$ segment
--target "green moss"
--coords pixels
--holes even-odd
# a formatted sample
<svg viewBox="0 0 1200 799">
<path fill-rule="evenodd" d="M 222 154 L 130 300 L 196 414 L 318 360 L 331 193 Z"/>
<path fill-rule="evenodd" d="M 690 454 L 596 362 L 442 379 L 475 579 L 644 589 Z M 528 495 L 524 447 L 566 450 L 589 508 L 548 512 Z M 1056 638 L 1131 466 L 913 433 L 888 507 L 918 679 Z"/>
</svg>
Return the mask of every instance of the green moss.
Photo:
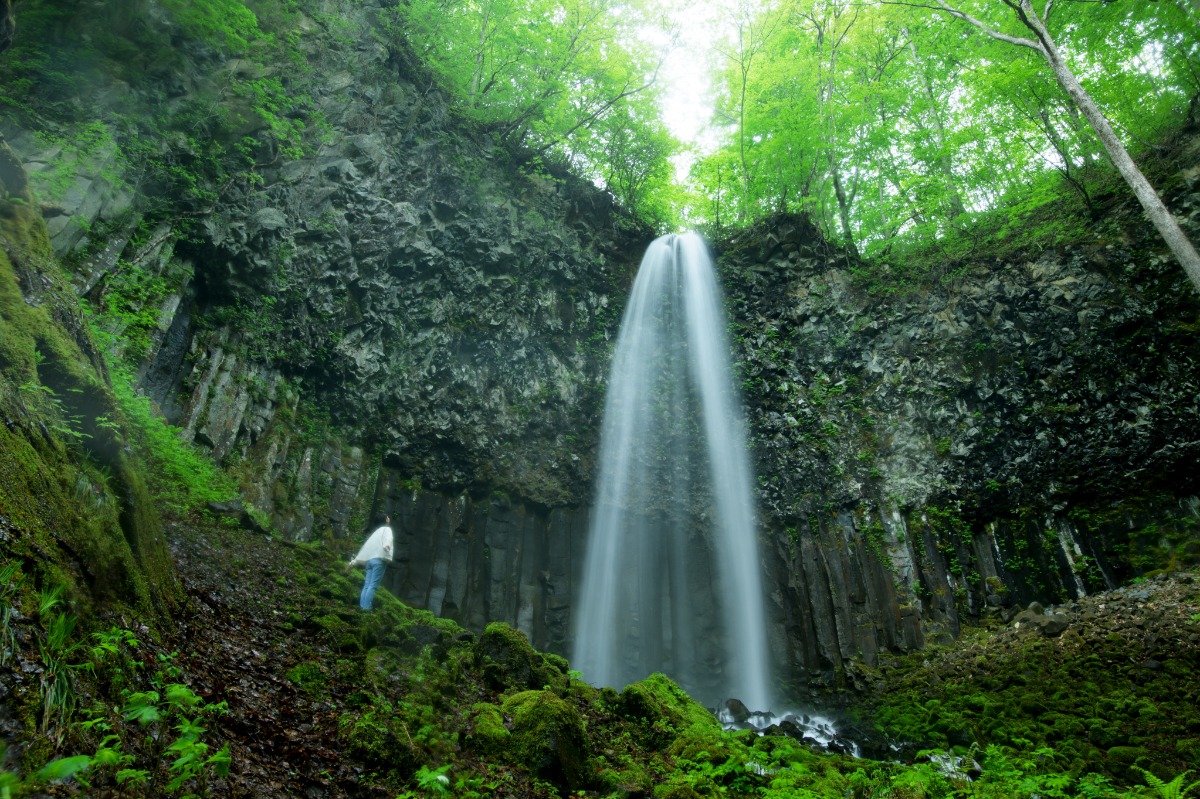
<svg viewBox="0 0 1200 799">
<path fill-rule="evenodd" d="M 1194 695 L 1200 664 L 1194 647 L 1187 646 L 1185 626 L 1167 625 L 1160 630 L 1168 634 L 1156 644 L 1175 653 L 1173 669 L 1151 672 L 1139 666 L 1146 657 L 1143 640 L 1137 633 L 1064 637 L 1053 643 L 1040 639 L 1026 640 L 1019 648 L 966 658 L 951 653 L 931 663 L 928 651 L 914 657 L 903 674 L 884 675 L 892 683 L 875 719 L 892 738 L 912 742 L 915 749 L 999 745 L 1017 751 L 1051 748 L 1062 758 L 1058 765 L 1075 773 L 1108 773 L 1125 783 L 1138 780 L 1135 765 L 1169 777 L 1196 761 L 1188 747 L 1178 748 L 1175 742 L 1187 739 L 1197 720 L 1193 702 L 1180 702 L 1178 697 Z M 960 650 L 970 650 L 974 645 L 968 636 L 959 642 Z M 1187 610 L 1176 609 L 1180 619 Z"/>
<path fill-rule="evenodd" d="M 44 225 L 19 164 L 5 143 L 0 142 L 0 279 L 0 408 L 8 417 L 26 420 L 26 426 L 7 425 L 0 435 L 0 451 L 5 479 L 0 487 L 0 506 L 31 538 L 25 544 L 39 553 L 39 560 L 74 561 L 63 572 L 81 574 L 88 590 L 70 578 L 67 583 L 77 601 L 99 599 L 127 604 L 143 615 L 175 605 L 181 598 L 153 500 L 145 485 L 143 464 L 128 452 L 125 425 L 109 383 L 106 364 L 88 333 L 73 292 L 67 286 L 54 259 Z M 17 268 L 42 278 L 37 306 L 27 304 L 16 277 Z"/>
<path fill-rule="evenodd" d="M 1194 763 L 1200 763 L 1200 738 L 1187 738 L 1176 741 L 1174 747 L 1176 752 L 1181 759 L 1187 762 Z"/>
<path fill-rule="evenodd" d="M 705 799 L 721 794 L 720 787 L 708 779 L 698 779 L 690 777 L 681 777 L 675 776 L 672 781 L 656 787 L 653 794 L 656 799 Z"/>
<path fill-rule="evenodd" d="M 468 739 L 472 747 L 483 754 L 495 757 L 502 757 L 512 735 L 505 726 L 500 707 L 487 703 L 478 703 L 472 706 L 470 721 L 471 734 Z"/>
<path fill-rule="evenodd" d="M 730 738 L 718 729 L 717 731 L 708 731 L 696 726 L 692 732 L 686 732 L 678 736 L 668 749 L 669 755 L 697 763 L 708 763 L 712 764 L 724 762 L 728 756 L 727 744 Z"/>
<path fill-rule="evenodd" d="M 719 733 L 722 728 L 715 716 L 689 696 L 674 682 L 663 674 L 654 674 L 647 678 L 629 685 L 621 692 L 618 705 L 621 714 L 637 721 L 657 732 L 664 745 L 686 733 L 702 736 Z"/>
<path fill-rule="evenodd" d="M 551 653 L 544 653 L 544 658 L 547 665 L 557 670 L 563 674 L 569 674 L 569 662 L 563 657 L 559 655 Z"/>
<path fill-rule="evenodd" d="M 312 619 L 312 623 L 327 635 L 332 646 L 340 652 L 360 652 L 363 648 L 359 627 L 352 625 L 335 613 L 329 613 Z"/>
<path fill-rule="evenodd" d="M 362 712 L 351 712 L 343 714 L 338 720 L 338 738 L 348 755 L 375 766 L 411 772 L 415 766 L 416 760 L 414 748 L 401 724 L 394 717 L 389 706 L 371 707 Z"/>
<path fill-rule="evenodd" d="M 494 622 L 486 627 L 475 647 L 476 664 L 482 669 L 485 678 L 494 689 L 502 691 L 548 689 L 563 696 L 567 691 L 569 683 L 565 660 L 560 657 L 553 660 L 534 649 L 524 634 L 509 625 L 499 622 Z"/>
<path fill-rule="evenodd" d="M 1148 749 L 1138 746 L 1115 746 L 1110 748 L 1105 755 L 1106 765 L 1111 772 L 1131 783 L 1135 783 L 1140 780 L 1140 774 L 1133 767 L 1143 768 L 1149 770 L 1154 770 L 1155 763 Z"/>
<path fill-rule="evenodd" d="M 394 684 L 405 669 L 405 662 L 400 652 L 388 646 L 373 646 L 367 653 L 364 659 L 363 669 L 366 679 L 375 690 L 386 695 L 392 691 Z"/>
<path fill-rule="evenodd" d="M 327 678 L 318 664 L 314 662 L 307 662 L 296 665 L 285 673 L 286 678 L 295 684 L 303 692 L 311 696 L 320 696 L 326 692 L 328 684 Z"/>
<path fill-rule="evenodd" d="M 588 743 L 581 717 L 576 709 L 550 691 L 531 690 L 518 693 L 506 699 L 502 707 L 504 714 L 512 718 L 511 741 L 508 748 L 508 759 L 541 778 L 569 788 L 578 788 L 587 784 L 590 777 L 590 768 L 587 762 Z"/>
</svg>

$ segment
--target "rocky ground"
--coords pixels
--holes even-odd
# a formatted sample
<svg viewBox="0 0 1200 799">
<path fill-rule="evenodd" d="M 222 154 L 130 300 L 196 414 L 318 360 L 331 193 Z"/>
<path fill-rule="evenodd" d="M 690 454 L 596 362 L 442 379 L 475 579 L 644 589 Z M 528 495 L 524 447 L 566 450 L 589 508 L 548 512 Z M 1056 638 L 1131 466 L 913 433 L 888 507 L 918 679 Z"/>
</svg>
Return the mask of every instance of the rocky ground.
<svg viewBox="0 0 1200 799">
<path fill-rule="evenodd" d="M 796 753 L 797 742 L 765 742 L 746 732 L 713 746 L 714 722 L 707 712 L 665 684 L 646 681 L 622 692 L 596 691 L 571 678 L 561 657 L 539 655 L 509 628 L 494 624 L 479 637 L 380 594 L 375 612 L 365 615 L 355 608 L 360 574 L 348 574 L 327 550 L 228 527 L 173 526 L 171 552 L 188 598 L 171 631 L 155 631 L 131 618 L 105 620 L 139 639 L 116 641 L 108 655 L 91 650 L 91 667 L 76 680 L 78 710 L 71 725 L 51 724 L 41 742 L 9 748 L 9 769 L 57 741 L 56 756 L 115 748 L 146 774 L 141 783 L 116 784 L 116 769 L 93 768 L 87 789 L 71 781 L 43 786 L 46 795 L 169 796 L 178 753 L 168 749 L 188 715 L 201 725 L 206 757 L 228 747 L 228 776 L 211 766 L 182 787 L 203 796 L 280 797 L 508 796 L 650 796 L 657 786 L 674 785 L 664 796 L 699 796 L 702 782 L 734 788 L 749 777 L 719 770 L 741 757 L 765 757 L 787 746 L 788 758 L 813 757 L 828 774 L 889 767 L 827 753 Z M 1065 770 L 1092 770 L 1124 784 L 1138 784 L 1141 766 L 1169 779 L 1200 761 L 1200 576 L 1179 571 L 1060 607 L 1032 608 L 964 635 L 956 644 L 888 659 L 871 675 L 872 695 L 856 698 L 861 728 L 880 728 L 910 756 L 931 748 L 980 753 L 990 744 L 1043 752 Z M 36 624 L 25 616 L 15 626 L 18 647 L 3 674 L 6 701 L 19 700 L 6 726 L 9 741 L 27 740 L 18 727 L 37 723 L 46 669 L 33 645 Z M 130 710 L 148 691 L 159 691 L 161 718 L 139 724 Z M 196 700 L 181 713 L 167 698 L 179 684 L 193 692 Z M 205 712 L 223 701 L 227 712 Z"/>
<path fill-rule="evenodd" d="M 1168 779 L 1200 763 L 1200 575 L 1193 571 L 1170 572 L 1060 606 L 1014 609 L 993 618 L 989 628 L 967 630 L 955 643 L 909 656 L 885 659 L 875 678 L 877 721 L 911 749 L 995 744 L 1044 748 L 1068 767 L 1106 773 L 1118 780 L 1138 783 L 1142 767 Z"/>
</svg>

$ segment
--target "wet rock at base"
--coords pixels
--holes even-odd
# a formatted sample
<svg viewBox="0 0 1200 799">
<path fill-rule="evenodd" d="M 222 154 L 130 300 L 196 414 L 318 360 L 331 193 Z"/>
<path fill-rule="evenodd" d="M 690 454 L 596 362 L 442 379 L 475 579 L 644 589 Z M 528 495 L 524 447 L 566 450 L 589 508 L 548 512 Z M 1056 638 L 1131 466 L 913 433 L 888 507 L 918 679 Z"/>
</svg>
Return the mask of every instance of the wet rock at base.
<svg viewBox="0 0 1200 799">
<path fill-rule="evenodd" d="M 730 698 L 725 701 L 724 706 L 729 715 L 729 720 L 736 724 L 740 724 L 749 721 L 752 715 L 751 711 L 742 701 L 735 698 Z"/>
</svg>

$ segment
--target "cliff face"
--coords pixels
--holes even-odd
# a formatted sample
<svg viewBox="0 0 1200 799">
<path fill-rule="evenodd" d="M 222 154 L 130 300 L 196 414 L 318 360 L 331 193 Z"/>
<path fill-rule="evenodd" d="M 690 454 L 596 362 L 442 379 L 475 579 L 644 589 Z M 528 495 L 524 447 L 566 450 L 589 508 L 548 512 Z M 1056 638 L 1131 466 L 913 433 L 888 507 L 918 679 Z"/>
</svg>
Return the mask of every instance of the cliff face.
<svg viewBox="0 0 1200 799">
<path fill-rule="evenodd" d="M 71 269 L 75 291 L 95 305 L 120 298 L 112 332 L 135 363 L 141 388 L 174 424 L 237 476 L 250 503 L 292 540 L 358 538 L 370 508 L 388 509 L 397 520 L 400 558 L 387 580 L 398 597 L 477 627 L 494 618 L 515 623 L 541 647 L 565 653 L 571 640 L 570 609 L 580 575 L 605 370 L 628 284 L 647 240 L 590 184 L 515 163 L 512 153 L 461 121 L 396 42 L 384 36 L 380 9 L 308 2 L 294 24 L 311 72 L 293 79 L 307 97 L 303 113 L 325 128 L 304 153 L 283 153 L 260 143 L 252 180 L 229 180 L 200 202 L 164 215 L 138 181 L 127 135 L 96 109 L 90 146 L 71 149 L 12 114 L 2 131 L 51 203 L 43 209 L 54 250 Z M 967 618 L 1004 613 L 1030 600 L 1060 601 L 1196 552 L 1200 396 L 1197 392 L 1200 307 L 1135 215 L 1091 246 L 966 264 L 928 290 L 891 293 L 868 287 L 860 266 L 829 248 L 805 221 L 783 217 L 721 246 L 718 260 L 728 294 L 758 467 L 773 658 L 795 684 L 843 684 L 883 649 L 911 649 L 954 634 Z M 191 42 L 135 84 L 93 69 L 88 96 L 117 98 L 126 119 L 205 101 L 237 117 L 239 96 L 214 95 L 212 87 L 287 72 L 278 64 L 253 65 Z M 158 4 L 146 2 L 137 35 L 175 42 L 181 35 Z M 184 162 L 197 151 L 175 132 L 149 143 L 156 157 Z M 1200 197 L 1194 185 L 1171 198 L 1197 232 Z M 1195 177 L 1195 150 L 1181 159 Z"/>
<path fill-rule="evenodd" d="M 623 295 L 648 233 L 631 224 L 595 186 L 533 164 L 517 165 L 512 152 L 455 119 L 445 99 L 386 32 L 380 7 L 348 11 L 310 2 L 294 22 L 301 34 L 298 47 L 315 71 L 294 80 L 293 92 L 307 92 L 306 118 L 326 129 L 304 152 L 286 156 L 264 145 L 251 175 L 217 186 L 208 204 L 165 218 L 137 188 L 127 140 L 102 125 L 99 146 L 71 151 L 10 119 L 5 132 L 36 181 L 55 194 L 48 221 L 56 253 L 74 266 L 76 291 L 97 306 L 112 300 L 132 274 L 155 291 L 127 292 L 117 326 L 126 325 L 125 311 L 153 318 L 137 360 L 141 386 L 172 422 L 240 477 L 252 503 L 293 539 L 345 536 L 352 516 L 360 527 L 382 463 L 409 481 L 449 492 L 506 490 L 547 508 L 586 502 L 604 370 Z M 245 81 L 281 72 L 281 64 L 254 65 L 194 46 L 175 49 L 175 68 L 139 83 L 125 117 L 151 116 L 156 106 L 187 108 L 222 80 Z M 143 9 L 163 39 L 180 35 L 153 2 Z M 92 72 L 91 88 L 116 92 L 117 78 Z M 163 158 L 184 159 L 170 141 L 157 143 Z M 223 112 L 238 113 L 236 95 Z"/>
<path fill-rule="evenodd" d="M 734 324 L 757 461 L 774 659 L 797 687 L 856 683 L 858 664 L 874 664 L 878 653 L 949 642 L 965 622 L 991 616 L 1010 618 L 1030 601 L 1062 602 L 1104 589 L 1147 569 L 1196 559 L 1199 510 L 1193 460 L 1200 420 L 1196 382 L 1200 352 L 1193 334 L 1199 309 L 1173 264 L 1136 246 L 1082 248 L 961 268 L 926 291 L 889 295 L 863 290 L 860 275 L 802 219 L 782 219 L 727 246 L 720 259 Z M 586 509 L 547 510 L 506 497 L 438 497 L 391 479 L 388 491 L 405 543 L 393 586 L 402 598 L 474 624 L 494 614 L 511 619 L 542 644 L 562 652 L 570 638 L 569 607 L 578 585 L 586 536 Z M 1196 195 L 1186 195 L 1180 205 L 1196 208 Z"/>
<path fill-rule="evenodd" d="M 1175 263 L 1160 254 L 1161 246 L 1131 217 L 1125 243 L 1099 230 L 1095 245 L 966 263 L 918 291 L 883 292 L 854 264 L 829 251 L 805 219 L 780 219 L 733 242 L 722 261 L 741 333 L 742 371 L 759 462 L 760 497 L 774 528 L 775 610 L 787 625 L 782 640 L 790 661 L 836 676 L 840 662 L 872 661 L 877 650 L 947 640 L 966 619 L 1012 612 L 1033 600 L 1060 602 L 1103 589 L 1142 570 L 1199 556 L 1196 453 L 1200 443 L 1200 348 L 1195 337 L 1200 306 Z M 1196 229 L 1200 218 L 1200 185 L 1174 198 Z"/>
</svg>

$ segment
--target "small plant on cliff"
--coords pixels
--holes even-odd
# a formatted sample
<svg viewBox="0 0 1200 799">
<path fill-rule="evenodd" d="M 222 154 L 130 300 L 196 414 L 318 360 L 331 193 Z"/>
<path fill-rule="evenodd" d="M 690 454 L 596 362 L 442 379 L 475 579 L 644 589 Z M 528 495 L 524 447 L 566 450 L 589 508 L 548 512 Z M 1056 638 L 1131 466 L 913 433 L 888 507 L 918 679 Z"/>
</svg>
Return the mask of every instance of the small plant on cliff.
<svg viewBox="0 0 1200 799">
<path fill-rule="evenodd" d="M 84 767 L 93 780 L 111 780 L 130 796 L 182 795 L 188 797 L 206 797 L 212 778 L 227 776 L 231 761 L 228 745 L 211 754 L 211 746 L 205 739 L 208 729 L 201 723 L 203 719 L 223 715 L 228 711 L 226 702 L 207 702 L 180 680 L 184 674 L 174 663 L 174 656 L 159 654 L 159 668 L 150 679 L 151 691 L 121 689 L 121 705 L 111 708 L 101 704 L 88 712 L 90 719 L 79 725 L 83 730 L 106 733 L 92 756 L 78 756 L 86 761 Z M 131 632 L 114 628 L 108 632 L 95 634 L 97 642 L 91 651 L 97 665 L 111 666 L 109 677 L 113 684 L 132 682 L 141 663 L 131 653 L 140 645 Z M 139 742 L 119 725 L 122 721 L 146 732 L 145 737 Z M 177 733 L 172 741 L 171 730 Z"/>
<path fill-rule="evenodd" d="M 39 615 L 45 634 L 38 641 L 43 670 L 40 679 L 43 700 L 42 733 L 50 732 L 52 723 L 57 723 L 53 737 L 60 742 L 66 731 L 66 725 L 75 710 L 76 700 L 74 673 L 81 669 L 90 668 L 90 664 L 69 662 L 80 646 L 80 642 L 70 640 L 79 619 L 75 614 L 58 610 L 62 603 L 63 586 L 56 586 L 40 593 L 38 597 Z"/>
<path fill-rule="evenodd" d="M 17 643 L 12 624 L 14 617 L 14 605 L 24 578 L 20 571 L 20 564 L 13 561 L 5 561 L 0 566 L 0 666 L 5 665 L 16 649 Z"/>
<path fill-rule="evenodd" d="M 445 765 L 434 769 L 423 765 L 416 773 L 417 782 L 420 789 L 430 796 L 445 796 L 450 794 L 450 780 L 448 776 L 450 765 Z"/>
<path fill-rule="evenodd" d="M 125 368 L 115 368 L 112 373 L 113 390 L 120 407 L 134 433 L 135 443 L 152 466 L 150 477 L 151 488 L 165 507 L 177 513 L 197 512 L 211 502 L 225 502 L 235 498 L 236 492 L 232 480 L 208 457 L 191 444 L 181 439 L 181 430 L 168 424 L 156 414 L 149 399 L 136 391 L 134 377 Z"/>
</svg>

